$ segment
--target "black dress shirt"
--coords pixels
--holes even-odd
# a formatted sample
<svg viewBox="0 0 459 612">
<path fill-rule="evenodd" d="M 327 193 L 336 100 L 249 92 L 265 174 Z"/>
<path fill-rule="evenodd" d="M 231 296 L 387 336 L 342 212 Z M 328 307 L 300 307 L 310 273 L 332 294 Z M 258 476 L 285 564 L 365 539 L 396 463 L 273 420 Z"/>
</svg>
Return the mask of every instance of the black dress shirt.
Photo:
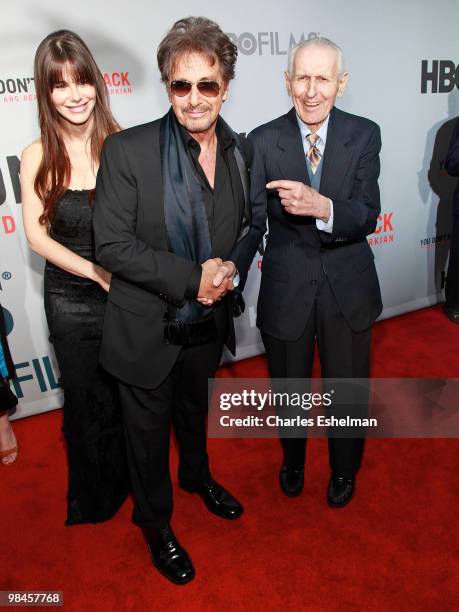
<svg viewBox="0 0 459 612">
<path fill-rule="evenodd" d="M 201 149 L 199 144 L 186 129 L 181 126 L 181 131 L 190 161 L 200 184 L 208 223 L 212 248 L 211 257 L 219 257 L 223 260 L 227 259 L 233 248 L 238 238 L 242 213 L 244 205 L 244 193 L 234 152 L 236 142 L 232 134 L 217 120 L 216 130 L 217 140 L 216 165 L 215 172 L 214 187 L 212 188 L 199 162 L 199 157 Z M 189 300 L 196 297 L 198 293 L 202 271 L 201 266 L 197 264 L 189 280 L 186 295 Z"/>
</svg>

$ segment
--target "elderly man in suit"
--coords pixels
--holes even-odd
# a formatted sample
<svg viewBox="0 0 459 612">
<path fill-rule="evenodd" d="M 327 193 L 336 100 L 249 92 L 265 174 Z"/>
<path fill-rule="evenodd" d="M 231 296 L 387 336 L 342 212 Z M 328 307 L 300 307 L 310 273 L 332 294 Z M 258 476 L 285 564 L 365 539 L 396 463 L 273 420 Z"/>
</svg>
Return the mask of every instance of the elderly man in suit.
<svg viewBox="0 0 459 612">
<path fill-rule="evenodd" d="M 369 376 L 371 328 L 382 307 L 379 285 L 372 252 L 365 237 L 374 231 L 380 210 L 378 179 L 380 168 L 379 155 L 381 144 L 379 127 L 370 120 L 343 112 L 335 107 L 336 98 L 343 94 L 348 78 L 341 49 L 329 39 L 316 36 L 305 41 L 291 51 L 288 68 L 285 74 L 287 88 L 294 104 L 290 112 L 254 130 L 249 136 L 255 150 L 251 173 L 252 225 L 244 257 L 251 261 L 268 221 L 269 233 L 263 261 L 257 312 L 257 321 L 266 350 L 272 378 L 310 378 L 316 340 L 319 351 L 323 378 L 365 378 Z M 363 438 L 348 439 L 336 437 L 329 439 L 329 459 L 332 472 L 327 491 L 328 503 L 334 507 L 345 506 L 353 496 L 357 471 L 360 465 L 363 449 Z M 280 472 L 280 485 L 286 496 L 298 496 L 303 490 L 306 439 L 302 438 L 282 438 L 283 462 Z M 237 264 L 242 270 L 246 267 L 241 258 Z"/>
<path fill-rule="evenodd" d="M 112 275 L 104 326 L 100 363 L 119 380 L 134 501 L 133 521 L 142 528 L 156 567 L 172 582 L 182 584 L 192 580 L 195 572 L 190 557 L 178 542 L 170 526 L 172 510 L 172 488 L 169 470 L 169 441 L 172 422 L 179 447 L 179 484 L 184 490 L 199 494 L 209 511 L 225 519 L 236 519 L 244 512 L 241 504 L 211 476 L 206 448 L 207 380 L 215 375 L 225 342 L 234 352 L 233 305 L 225 294 L 238 284 L 233 254 L 250 228 L 247 162 L 252 148 L 222 120 L 219 113 L 228 93 L 228 83 L 234 76 L 237 48 L 215 23 L 207 19 L 192 17 L 177 21 L 158 47 L 158 64 L 172 107 L 161 119 L 120 132 L 106 139 L 98 176 L 94 217 L 96 257 Z"/>
<path fill-rule="evenodd" d="M 459 324 L 459 183 L 454 193 L 453 210 L 453 225 L 448 268 L 445 291 L 446 302 L 444 308 L 446 314 L 453 323 Z M 445 161 L 445 168 L 449 175 L 459 178 L 459 119 L 458 117 L 451 140 Z"/>
</svg>

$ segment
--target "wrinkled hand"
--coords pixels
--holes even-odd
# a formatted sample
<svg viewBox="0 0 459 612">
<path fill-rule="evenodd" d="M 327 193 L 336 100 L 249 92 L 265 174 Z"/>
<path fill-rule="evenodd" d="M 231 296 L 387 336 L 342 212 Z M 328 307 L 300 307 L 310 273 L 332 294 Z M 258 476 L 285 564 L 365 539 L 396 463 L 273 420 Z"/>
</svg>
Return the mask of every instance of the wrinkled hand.
<svg viewBox="0 0 459 612">
<path fill-rule="evenodd" d="M 94 273 L 93 280 L 99 284 L 106 292 L 109 292 L 112 274 L 100 266 L 94 263 Z"/>
<path fill-rule="evenodd" d="M 236 269 L 233 262 L 224 262 L 219 258 L 206 260 L 202 265 L 202 274 L 197 299 L 201 304 L 209 306 L 222 298 L 228 291 L 234 288 L 232 282 Z"/>
<path fill-rule="evenodd" d="M 330 200 L 322 195 L 314 189 L 300 182 L 287 180 L 278 180 L 269 182 L 266 186 L 267 189 L 277 189 L 281 204 L 288 213 L 300 216 L 310 216 L 328 222 L 330 215 L 331 207 Z"/>
<path fill-rule="evenodd" d="M 213 280 L 213 285 L 218 288 L 224 281 L 228 281 L 228 290 L 234 290 L 233 281 L 234 277 L 236 273 L 236 268 L 235 264 L 231 261 L 224 261 L 220 266 L 216 275 Z"/>
</svg>

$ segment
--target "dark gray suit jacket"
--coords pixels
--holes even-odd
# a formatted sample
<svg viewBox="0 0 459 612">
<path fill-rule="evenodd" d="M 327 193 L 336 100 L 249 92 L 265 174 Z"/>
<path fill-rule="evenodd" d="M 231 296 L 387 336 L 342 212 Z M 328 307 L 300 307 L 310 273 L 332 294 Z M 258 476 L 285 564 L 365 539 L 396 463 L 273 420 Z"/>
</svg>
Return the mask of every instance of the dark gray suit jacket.
<svg viewBox="0 0 459 612">
<path fill-rule="evenodd" d="M 300 133 L 294 109 L 271 122 L 257 128 L 248 136 L 254 145 L 254 156 L 251 172 L 252 228 L 236 263 L 244 277 L 265 230 L 268 218 L 269 234 L 262 269 L 262 274 L 257 313 L 257 325 L 263 331 L 281 340 L 295 340 L 301 335 L 313 303 L 318 280 L 326 274 L 343 316 L 354 331 L 360 331 L 370 327 L 382 310 L 381 295 L 372 252 L 365 238 L 374 231 L 380 211 L 378 179 L 380 169 L 379 156 L 381 141 L 379 127 L 371 121 L 333 108 L 331 112 L 323 161 L 320 193 L 333 200 L 334 212 L 333 231 L 331 235 L 316 228 L 315 218 L 290 215 L 282 207 L 276 190 L 265 190 L 266 183 L 279 179 L 298 181 L 310 185 Z"/>
</svg>

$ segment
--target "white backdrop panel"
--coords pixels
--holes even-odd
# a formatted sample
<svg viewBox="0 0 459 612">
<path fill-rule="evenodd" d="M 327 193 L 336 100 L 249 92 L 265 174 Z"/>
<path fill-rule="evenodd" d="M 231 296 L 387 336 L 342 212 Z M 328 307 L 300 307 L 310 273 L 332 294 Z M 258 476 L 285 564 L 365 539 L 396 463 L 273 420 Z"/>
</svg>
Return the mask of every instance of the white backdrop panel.
<svg viewBox="0 0 459 612">
<path fill-rule="evenodd" d="M 64 4 L 56 0 L 22 1 L 2 6 L 0 26 L 0 246 L 0 299 L 6 312 L 10 345 L 19 371 L 15 386 L 21 400 L 18 417 L 59 407 L 62 400 L 57 381 L 59 376 L 48 334 L 43 311 L 42 279 L 43 261 L 28 250 L 22 228 L 20 195 L 18 187 L 18 162 L 22 149 L 38 136 L 33 81 L 33 57 L 38 43 L 51 31 L 62 28 L 74 29 L 87 42 L 109 83 L 113 113 L 124 127 L 152 120 L 165 113 L 169 104 L 156 67 L 156 46 L 174 21 L 190 14 L 211 17 L 236 39 L 240 51 L 236 76 L 222 114 L 234 129 L 244 133 L 290 109 L 283 78 L 289 46 L 314 31 L 334 39 L 344 49 L 350 74 L 349 88 L 339 103 L 342 109 L 374 119 L 381 126 L 383 139 L 381 184 L 382 216 L 376 232 L 369 240 L 374 250 L 382 287 L 385 318 L 440 301 L 451 228 L 451 195 L 456 182 L 442 172 L 442 163 L 455 116 L 459 115 L 459 88 L 433 94 L 431 82 L 427 83 L 427 93 L 421 93 L 421 66 L 424 59 L 431 71 L 433 60 L 448 61 L 457 67 L 457 24 L 459 20 L 459 3 L 454 0 L 439 0 L 435 5 L 414 0 L 373 3 L 361 0 L 310 2 L 306 0 L 266 1 L 262 3 L 200 1 L 150 2 L 143 0 L 100 2 L 88 0 Z M 260 275 L 258 255 L 252 267 L 246 292 L 247 312 L 237 321 L 238 359 L 263 351 L 255 324 L 255 309 Z"/>
</svg>

